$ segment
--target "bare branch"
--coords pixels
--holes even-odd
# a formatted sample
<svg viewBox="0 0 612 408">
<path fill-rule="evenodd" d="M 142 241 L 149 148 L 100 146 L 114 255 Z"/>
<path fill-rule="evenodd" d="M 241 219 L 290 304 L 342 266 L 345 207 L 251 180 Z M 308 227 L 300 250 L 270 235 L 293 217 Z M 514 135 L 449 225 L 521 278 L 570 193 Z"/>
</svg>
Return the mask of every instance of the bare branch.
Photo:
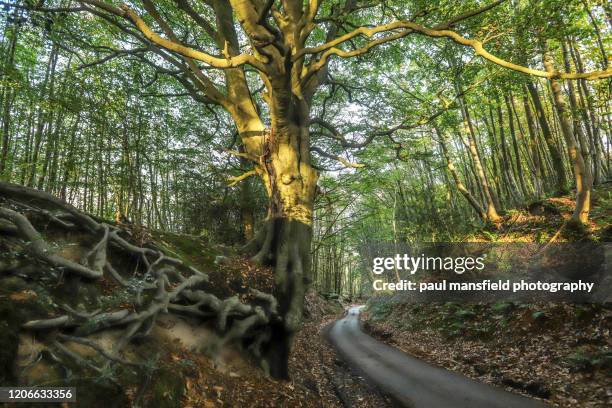
<svg viewBox="0 0 612 408">
<path fill-rule="evenodd" d="M 187 0 L 174 0 L 178 7 L 191 17 L 199 26 L 203 28 L 210 37 L 216 41 L 219 41 L 218 34 L 209 22 L 202 16 L 195 11 L 191 6 Z"/>
<path fill-rule="evenodd" d="M 368 145 L 377 136 L 383 134 L 379 132 L 371 132 L 366 138 L 363 142 L 352 142 L 347 140 L 333 125 L 326 121 L 320 118 L 316 118 L 311 120 L 311 124 L 317 124 L 328 131 L 328 133 L 319 133 L 319 135 L 330 138 L 339 142 L 343 148 L 357 149 L 362 148 Z"/>
<path fill-rule="evenodd" d="M 226 148 L 225 152 L 234 156 L 246 159 L 256 163 L 259 163 L 259 159 L 255 156 L 245 152 L 241 152 L 233 150 L 227 149 Z"/>
<path fill-rule="evenodd" d="M 309 149 L 312 151 L 319 153 L 320 155 L 330 159 L 335 160 L 341 163 L 347 168 L 362 168 L 366 166 L 363 164 L 357 163 L 353 163 L 344 158 L 340 156 L 331 154 L 327 152 L 326 152 L 320 148 L 315 146 L 314 146 Z"/>
<path fill-rule="evenodd" d="M 81 65 L 75 69 L 81 70 L 97 65 L 104 63 L 115 58 L 129 55 L 133 55 L 138 53 L 142 53 L 148 51 L 148 48 L 141 47 L 143 48 L 137 48 L 129 50 L 118 50 L 98 60 L 88 63 Z"/>
</svg>

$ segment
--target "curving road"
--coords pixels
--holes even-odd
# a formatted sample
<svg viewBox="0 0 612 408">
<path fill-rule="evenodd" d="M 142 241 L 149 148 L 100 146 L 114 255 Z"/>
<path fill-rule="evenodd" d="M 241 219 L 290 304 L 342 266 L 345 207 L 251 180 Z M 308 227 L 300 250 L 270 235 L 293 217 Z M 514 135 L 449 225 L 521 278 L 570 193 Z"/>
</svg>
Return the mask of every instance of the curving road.
<svg viewBox="0 0 612 408">
<path fill-rule="evenodd" d="M 393 399 L 401 406 L 417 408 L 545 408 L 549 406 L 539 401 L 508 392 L 502 389 L 472 380 L 462 375 L 431 365 L 376 340 L 363 332 L 360 327 L 359 315 L 361 307 L 352 307 L 344 318 L 334 323 L 328 333 L 330 340 L 347 362 L 359 370 L 367 378 Z"/>
</svg>

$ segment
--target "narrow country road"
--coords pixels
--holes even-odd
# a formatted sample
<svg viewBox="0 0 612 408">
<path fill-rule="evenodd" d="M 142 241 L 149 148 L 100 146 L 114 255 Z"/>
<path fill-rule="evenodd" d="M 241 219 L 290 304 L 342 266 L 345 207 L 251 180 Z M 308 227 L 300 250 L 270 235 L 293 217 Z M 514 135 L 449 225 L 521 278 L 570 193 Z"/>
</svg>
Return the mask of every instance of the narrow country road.
<svg viewBox="0 0 612 408">
<path fill-rule="evenodd" d="M 397 349 L 376 340 L 363 332 L 360 327 L 359 317 L 360 307 L 352 307 L 344 318 L 335 322 L 329 331 L 329 339 L 348 363 L 358 369 L 365 377 L 400 404 L 407 407 L 422 408 L 544 408 L 549 406 L 538 401 L 508 392 L 502 389 L 472 380 L 464 376 L 445 369 L 436 367 L 404 353 Z"/>
</svg>

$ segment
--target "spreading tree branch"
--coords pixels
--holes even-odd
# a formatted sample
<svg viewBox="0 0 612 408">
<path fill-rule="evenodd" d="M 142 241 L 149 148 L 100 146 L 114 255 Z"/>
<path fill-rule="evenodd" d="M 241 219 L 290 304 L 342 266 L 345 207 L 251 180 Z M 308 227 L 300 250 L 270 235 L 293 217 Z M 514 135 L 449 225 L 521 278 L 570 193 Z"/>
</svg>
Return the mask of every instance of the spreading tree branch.
<svg viewBox="0 0 612 408">
<path fill-rule="evenodd" d="M 335 160 L 341 163 L 347 168 L 362 168 L 366 166 L 363 164 L 357 163 L 353 163 L 342 157 L 338 155 L 334 155 L 324 151 L 324 150 L 318 147 L 314 146 L 309 149 L 312 151 L 319 153 L 320 155 L 330 159 Z"/>
<path fill-rule="evenodd" d="M 256 170 L 252 170 L 248 171 L 238 176 L 229 177 L 227 181 L 230 181 L 229 185 L 230 187 L 234 186 L 240 182 L 250 177 L 255 176 L 258 174 Z"/>
<path fill-rule="evenodd" d="M 582 73 L 575 73 L 549 72 L 522 66 L 495 56 L 486 50 L 482 41 L 466 38 L 458 33 L 449 29 L 453 25 L 460 21 L 481 13 L 501 3 L 503 0 L 498 1 L 479 9 L 454 18 L 445 23 L 439 24 L 432 28 L 428 28 L 411 21 L 397 21 L 373 27 L 360 27 L 350 32 L 317 47 L 304 48 L 296 52 L 292 58 L 294 62 L 303 59 L 305 55 L 322 53 L 319 59 L 312 62 L 303 77 L 303 81 L 307 81 L 311 76 L 326 65 L 329 58 L 334 55 L 344 58 L 349 58 L 365 54 L 371 49 L 376 46 L 400 39 L 410 34 L 416 33 L 435 38 L 446 37 L 459 44 L 470 47 L 481 57 L 502 67 L 526 74 L 551 79 L 567 79 L 574 80 L 581 79 L 592 80 L 606 78 L 612 76 L 612 69 Z M 361 36 L 371 38 L 377 34 L 390 32 L 390 34 L 373 40 L 358 48 L 348 51 L 336 48 L 341 44 Z"/>
<path fill-rule="evenodd" d="M 80 0 L 81 3 L 85 3 L 113 14 L 126 19 L 133 23 L 136 28 L 151 42 L 163 48 L 181 55 L 190 58 L 203 62 L 214 68 L 222 69 L 235 68 L 247 64 L 251 65 L 261 71 L 265 71 L 263 61 L 251 54 L 241 54 L 237 56 L 231 56 L 227 55 L 223 58 L 215 57 L 211 55 L 176 42 L 162 37 L 153 31 L 137 13 L 126 5 L 118 8 L 102 1 L 94 0 Z"/>
</svg>

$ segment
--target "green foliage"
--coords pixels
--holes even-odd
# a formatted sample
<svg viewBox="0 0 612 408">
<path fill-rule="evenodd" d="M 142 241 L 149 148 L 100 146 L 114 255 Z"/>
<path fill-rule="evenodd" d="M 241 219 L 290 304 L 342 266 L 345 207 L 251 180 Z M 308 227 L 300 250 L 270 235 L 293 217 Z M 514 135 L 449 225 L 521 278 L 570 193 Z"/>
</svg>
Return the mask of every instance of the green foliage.
<svg viewBox="0 0 612 408">
<path fill-rule="evenodd" d="M 388 296 L 377 296 L 369 299 L 366 308 L 367 311 L 370 315 L 370 320 L 377 321 L 386 319 L 393 310 L 397 303 L 393 301 L 392 297 Z"/>
<path fill-rule="evenodd" d="M 492 309 L 494 312 L 499 313 L 505 313 L 512 310 L 515 306 L 514 303 L 510 302 L 505 302 L 501 301 L 503 302 L 498 302 L 494 304 L 493 303 Z"/>
</svg>

